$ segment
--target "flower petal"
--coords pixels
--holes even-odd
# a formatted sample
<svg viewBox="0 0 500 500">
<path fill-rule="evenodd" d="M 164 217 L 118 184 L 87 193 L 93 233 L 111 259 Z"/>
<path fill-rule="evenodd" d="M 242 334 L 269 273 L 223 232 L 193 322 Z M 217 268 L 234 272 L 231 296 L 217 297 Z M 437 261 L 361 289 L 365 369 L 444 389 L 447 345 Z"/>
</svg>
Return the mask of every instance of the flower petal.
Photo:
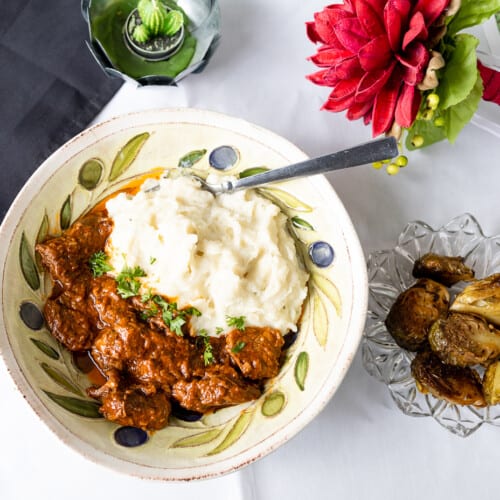
<svg viewBox="0 0 500 500">
<path fill-rule="evenodd" d="M 401 46 L 401 40 L 404 32 L 407 30 L 409 14 L 411 9 L 411 4 L 410 0 L 388 0 L 384 9 L 384 22 L 386 31 L 390 45 L 393 51 L 399 50 Z"/>
<path fill-rule="evenodd" d="M 370 37 L 375 37 L 385 33 L 381 8 L 377 8 L 376 2 L 372 0 L 356 0 L 356 10 L 357 16 L 366 34 Z"/>
<path fill-rule="evenodd" d="M 430 53 L 421 42 L 412 42 L 408 47 L 404 54 L 402 55 L 397 54 L 396 57 L 401 64 L 405 67 L 403 78 L 406 83 L 410 85 L 415 85 L 419 83 L 423 80 L 425 74 L 425 70 L 428 64 L 430 57 Z"/>
<path fill-rule="evenodd" d="M 485 66 L 478 60 L 478 67 L 484 86 L 483 99 L 488 101 L 492 101 L 500 105 L 500 72 L 494 70 Z"/>
<path fill-rule="evenodd" d="M 416 39 L 422 41 L 428 39 L 428 32 L 422 12 L 416 12 L 410 20 L 409 30 L 405 34 L 403 40 L 402 46 L 403 50 L 406 50 L 407 46 Z"/>
<path fill-rule="evenodd" d="M 379 92 L 389 79 L 392 73 L 396 63 L 394 61 L 388 68 L 374 71 L 366 74 L 360 79 L 356 94 L 356 102 L 363 102 L 372 101 L 377 93 Z"/>
<path fill-rule="evenodd" d="M 329 69 L 324 69 L 309 75 L 308 74 L 306 78 L 315 84 L 322 86 L 326 86 L 333 87 L 338 83 L 338 79 L 336 77 L 332 68 L 327 68 Z"/>
<path fill-rule="evenodd" d="M 347 111 L 346 117 L 350 120 L 356 120 L 363 117 L 371 110 L 373 103 L 369 102 L 357 103 L 356 102 L 351 105 Z"/>
<path fill-rule="evenodd" d="M 450 0 L 418 0 L 413 12 L 421 12 L 425 20 L 427 26 L 429 26 L 442 14 L 444 10 L 449 4 Z"/>
<path fill-rule="evenodd" d="M 368 72 L 378 69 L 386 68 L 393 56 L 386 35 L 380 35 L 369 42 L 361 48 L 358 54 L 361 67 Z"/>
<path fill-rule="evenodd" d="M 316 30 L 315 23 L 313 22 L 306 22 L 306 32 L 308 37 L 313 43 L 317 43 L 322 42 L 322 40 Z"/>
<path fill-rule="evenodd" d="M 400 75 L 395 71 L 388 83 L 377 95 L 374 102 L 372 117 L 373 121 L 372 126 L 372 132 L 373 138 L 388 131 L 392 126 L 401 85 Z"/>
<path fill-rule="evenodd" d="M 354 78 L 358 79 L 362 76 L 364 72 L 359 63 L 359 59 L 355 56 L 344 60 L 335 66 L 335 73 L 336 77 L 340 80 L 349 80 Z"/>
<path fill-rule="evenodd" d="M 347 49 L 355 53 L 357 53 L 369 40 L 364 31 L 358 19 L 354 18 L 343 18 L 335 25 L 334 30 L 339 42 Z"/>
<path fill-rule="evenodd" d="M 349 106 L 354 102 L 354 95 L 350 96 L 347 96 L 343 98 L 339 99 L 328 99 L 324 104 L 321 109 L 330 111 L 335 112 L 343 111 L 349 108 Z"/>
<path fill-rule="evenodd" d="M 330 95 L 330 99 L 334 99 L 336 100 L 346 98 L 344 97 L 354 96 L 355 93 L 358 86 L 359 80 L 357 77 L 352 79 L 339 81 Z"/>
<path fill-rule="evenodd" d="M 339 49 L 334 47 L 328 46 L 324 46 L 320 48 L 316 54 L 310 57 L 310 60 L 315 64 L 320 67 L 329 67 L 334 66 L 340 63 L 345 59 L 347 59 L 353 56 L 351 52 L 344 49 L 343 48 Z"/>
<path fill-rule="evenodd" d="M 315 29 L 318 36 L 325 44 L 330 45 L 338 46 L 339 43 L 334 29 L 337 24 L 344 18 L 351 16 L 345 9 L 343 5 L 333 5 L 326 8 L 322 11 L 314 15 Z"/>
<path fill-rule="evenodd" d="M 420 106 L 422 97 L 420 91 L 414 86 L 404 84 L 396 106 L 395 115 L 395 120 L 401 127 L 408 128 L 412 125 L 415 120 L 418 110 Z"/>
</svg>

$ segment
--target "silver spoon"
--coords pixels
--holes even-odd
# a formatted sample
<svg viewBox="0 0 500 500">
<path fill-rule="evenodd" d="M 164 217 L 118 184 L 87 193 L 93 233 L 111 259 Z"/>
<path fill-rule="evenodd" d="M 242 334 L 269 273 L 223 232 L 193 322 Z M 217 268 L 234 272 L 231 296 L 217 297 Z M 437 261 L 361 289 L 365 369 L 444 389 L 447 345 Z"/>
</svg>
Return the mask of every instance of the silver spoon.
<svg viewBox="0 0 500 500">
<path fill-rule="evenodd" d="M 207 183 L 204 179 L 194 176 L 201 183 L 203 188 L 215 195 L 234 192 L 240 190 L 305 176 L 309 176 L 380 161 L 392 158 L 398 155 L 397 140 L 393 137 L 386 137 L 331 154 L 311 159 L 298 163 L 240 179 L 223 181 L 219 184 Z"/>
</svg>

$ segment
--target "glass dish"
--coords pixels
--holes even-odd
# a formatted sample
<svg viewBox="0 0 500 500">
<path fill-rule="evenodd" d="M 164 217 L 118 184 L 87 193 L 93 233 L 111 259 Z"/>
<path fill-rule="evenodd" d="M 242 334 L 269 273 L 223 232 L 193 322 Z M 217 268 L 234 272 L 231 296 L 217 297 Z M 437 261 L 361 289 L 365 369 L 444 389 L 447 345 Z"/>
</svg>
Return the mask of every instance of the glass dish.
<svg viewBox="0 0 500 500">
<path fill-rule="evenodd" d="M 387 331 L 384 322 L 391 306 L 399 294 L 415 282 L 412 273 L 414 261 L 425 253 L 430 252 L 452 256 L 463 256 L 467 265 L 475 270 L 476 277 L 481 278 L 500 271 L 500 236 L 485 237 L 479 224 L 471 214 L 465 214 L 455 218 L 437 230 L 420 221 L 410 222 L 399 236 L 396 245 L 393 249 L 374 252 L 368 257 L 369 302 L 367 320 L 362 345 L 362 358 L 363 364 L 368 373 L 387 385 L 393 399 L 402 412 L 410 416 L 419 417 L 432 417 L 442 426 L 457 435 L 464 437 L 469 436 L 484 423 L 500 425 L 500 405 L 481 408 L 454 405 L 438 399 L 430 395 L 424 395 L 417 390 L 410 368 L 414 354 L 399 347 Z M 459 290 L 460 283 L 450 289 L 451 296 Z"/>
<path fill-rule="evenodd" d="M 129 17 L 137 7 L 137 0 L 81 0 L 82 14 L 89 27 L 89 40 L 87 44 L 96 61 L 107 75 L 129 81 L 134 81 L 140 85 L 175 85 L 189 74 L 202 72 L 218 46 L 220 38 L 220 12 L 218 0 L 163 0 L 163 4 L 168 8 L 180 9 L 187 19 L 181 45 L 174 45 L 168 56 L 157 58 L 159 51 L 149 49 L 151 58 L 144 57 L 145 51 L 140 53 L 132 49 L 126 35 L 125 25 L 129 22 Z"/>
</svg>

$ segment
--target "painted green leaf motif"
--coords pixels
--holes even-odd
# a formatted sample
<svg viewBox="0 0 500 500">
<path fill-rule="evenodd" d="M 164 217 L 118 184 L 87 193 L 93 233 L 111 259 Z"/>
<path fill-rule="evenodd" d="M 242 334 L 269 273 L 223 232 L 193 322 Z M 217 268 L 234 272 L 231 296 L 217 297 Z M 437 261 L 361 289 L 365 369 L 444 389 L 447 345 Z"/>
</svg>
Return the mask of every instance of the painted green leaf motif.
<svg viewBox="0 0 500 500">
<path fill-rule="evenodd" d="M 44 241 L 46 238 L 48 234 L 49 228 L 49 224 L 48 215 L 45 213 L 38 231 L 36 239 L 36 243 L 40 243 Z"/>
<path fill-rule="evenodd" d="M 191 167 L 203 158 L 207 151 L 205 148 L 200 150 L 196 150 L 192 151 L 181 157 L 178 163 L 178 167 L 187 168 Z"/>
<path fill-rule="evenodd" d="M 254 412 L 246 410 L 242 412 L 229 431 L 225 437 L 219 445 L 206 455 L 214 455 L 220 453 L 225 450 L 231 446 L 241 437 L 248 427 Z"/>
<path fill-rule="evenodd" d="M 46 238 L 48 234 L 49 228 L 49 223 L 47 214 L 45 213 L 43 218 L 39 229 L 37 234 L 36 241 L 37 244 L 43 242 Z M 37 252 L 35 255 L 36 262 L 39 269 L 42 270 L 43 268 L 41 258 Z"/>
<path fill-rule="evenodd" d="M 56 383 L 65 389 L 74 394 L 79 395 L 83 395 L 80 389 L 72 382 L 59 370 L 51 366 L 46 363 L 41 363 L 40 365 L 46 374 Z"/>
<path fill-rule="evenodd" d="M 198 446 L 206 444 L 216 439 L 221 433 L 221 429 L 211 429 L 205 432 L 195 434 L 178 440 L 172 444 L 172 448 L 178 448 Z"/>
<path fill-rule="evenodd" d="M 336 286 L 327 278 L 317 273 L 313 273 L 311 277 L 313 285 L 319 289 L 330 301 L 334 307 L 338 316 L 342 316 L 342 302 L 340 294 Z"/>
<path fill-rule="evenodd" d="M 273 416 L 279 413 L 283 408 L 285 404 L 285 396 L 281 391 L 277 391 L 268 395 L 263 402 L 261 410 L 263 415 L 269 417 Z"/>
<path fill-rule="evenodd" d="M 293 209 L 300 212 L 310 212 L 314 209 L 312 207 L 301 201 L 291 194 L 280 189 L 274 188 L 259 188 L 260 191 L 264 192 L 269 195 L 274 199 L 282 203 L 285 207 Z"/>
<path fill-rule="evenodd" d="M 50 399 L 63 408 L 72 413 L 81 416 L 89 418 L 103 418 L 102 414 L 99 412 L 100 404 L 93 401 L 83 400 L 78 398 L 63 396 L 47 391 L 43 391 Z"/>
<path fill-rule="evenodd" d="M 49 357 L 55 360 L 58 360 L 60 356 L 58 352 L 53 348 L 47 344 L 37 339 L 30 337 L 30 339 L 35 346 L 41 351 Z"/>
<path fill-rule="evenodd" d="M 35 291 L 39 289 L 40 285 L 40 280 L 39 276 L 28 241 L 24 232 L 22 234 L 19 252 L 20 265 L 22 270 L 23 275 L 30 288 Z"/>
<path fill-rule="evenodd" d="M 301 218 L 297 216 L 295 216 L 290 219 L 293 225 L 293 226 L 299 229 L 304 230 L 314 231 L 315 230 L 313 226 L 308 222 Z"/>
<path fill-rule="evenodd" d="M 265 167 L 252 167 L 254 168 L 250 168 L 246 169 L 239 173 L 239 177 L 240 179 L 263 173 L 270 170 L 269 168 Z"/>
<path fill-rule="evenodd" d="M 120 149 L 113 161 L 109 177 L 109 181 L 114 181 L 128 169 L 139 153 L 146 141 L 150 136 L 149 132 L 144 132 L 133 137 Z"/>
<path fill-rule="evenodd" d="M 307 376 L 309 365 L 309 356 L 307 352 L 303 351 L 298 355 L 294 371 L 295 381 L 302 392 L 305 388 L 305 381 Z"/>
<path fill-rule="evenodd" d="M 78 177 L 78 181 L 81 186 L 87 190 L 91 191 L 98 185 L 101 179 L 102 174 L 104 170 L 104 165 L 102 161 L 98 158 L 92 158 L 84 163 L 80 169 Z"/>
<path fill-rule="evenodd" d="M 329 327 L 328 317 L 325 305 L 323 303 L 319 294 L 315 293 L 313 295 L 313 328 L 315 336 L 320 346 L 325 347 L 328 337 L 328 325 Z"/>
<path fill-rule="evenodd" d="M 60 226 L 62 230 L 66 229 L 70 226 L 71 222 L 72 213 L 71 200 L 71 195 L 68 195 L 61 209 L 60 214 Z"/>
</svg>

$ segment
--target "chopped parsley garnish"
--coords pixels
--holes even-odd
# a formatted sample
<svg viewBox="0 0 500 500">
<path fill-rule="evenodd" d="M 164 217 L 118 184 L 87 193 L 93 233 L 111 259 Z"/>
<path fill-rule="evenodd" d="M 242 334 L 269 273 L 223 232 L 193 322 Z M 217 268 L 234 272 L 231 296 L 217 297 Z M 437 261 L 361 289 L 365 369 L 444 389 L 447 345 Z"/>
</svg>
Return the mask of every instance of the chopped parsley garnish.
<svg viewBox="0 0 500 500">
<path fill-rule="evenodd" d="M 132 297 L 138 295 L 140 290 L 141 284 L 140 280 L 138 278 L 147 276 L 145 272 L 140 266 L 136 266 L 132 268 L 125 266 L 120 273 L 116 276 L 117 288 L 118 294 L 124 299 Z"/>
<path fill-rule="evenodd" d="M 149 261 L 152 266 L 157 260 L 156 257 L 150 257 L 150 261 Z"/>
<path fill-rule="evenodd" d="M 246 342 L 242 341 L 240 341 L 236 343 L 236 344 L 231 350 L 231 352 L 235 353 L 239 353 L 246 345 Z"/>
<path fill-rule="evenodd" d="M 159 295 L 153 295 L 150 290 L 149 292 L 141 297 L 142 303 L 148 303 L 149 307 L 141 313 L 141 318 L 146 320 L 154 316 L 161 312 L 161 316 L 163 321 L 168 328 L 179 336 L 183 336 L 182 326 L 186 323 L 188 316 L 201 316 L 201 312 L 197 309 L 193 307 L 189 307 L 179 310 L 176 302 L 169 302 Z"/>
<path fill-rule="evenodd" d="M 203 339 L 204 345 L 204 350 L 203 357 L 205 366 L 206 366 L 215 362 L 213 354 L 212 346 L 209 339 L 208 333 L 205 329 L 201 329 L 198 333 L 199 336 Z"/>
<path fill-rule="evenodd" d="M 112 266 L 108 262 L 108 255 L 103 251 L 98 251 L 91 256 L 89 260 L 89 265 L 94 277 L 99 277 L 108 272 L 113 270 Z"/>
<path fill-rule="evenodd" d="M 241 316 L 237 317 L 226 316 L 226 322 L 229 327 L 233 327 L 241 331 L 245 330 L 245 322 L 246 318 L 245 316 Z"/>
<path fill-rule="evenodd" d="M 224 328 L 220 327 L 216 327 L 215 331 L 216 335 L 220 335 L 224 330 Z"/>
<path fill-rule="evenodd" d="M 141 296 L 141 301 L 142 303 L 146 303 L 152 299 L 153 295 L 152 290 L 148 290 L 148 292 L 147 292 Z"/>
</svg>

